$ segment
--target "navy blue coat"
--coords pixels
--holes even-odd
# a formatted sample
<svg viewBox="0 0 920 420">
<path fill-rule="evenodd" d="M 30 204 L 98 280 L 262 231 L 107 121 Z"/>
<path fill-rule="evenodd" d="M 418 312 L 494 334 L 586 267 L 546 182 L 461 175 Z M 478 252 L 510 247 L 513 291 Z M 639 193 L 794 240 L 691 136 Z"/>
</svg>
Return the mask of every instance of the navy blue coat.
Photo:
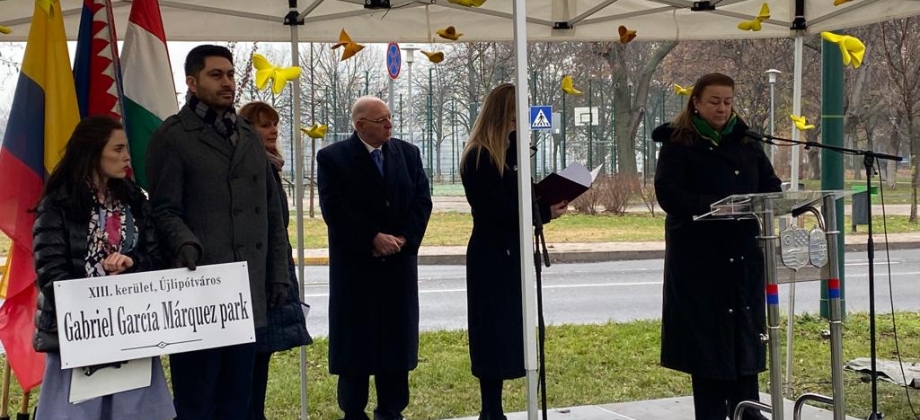
<svg viewBox="0 0 920 420">
<path fill-rule="evenodd" d="M 293 258 L 289 257 L 289 268 L 287 272 L 290 292 L 288 299 L 276 307 L 268 307 L 266 312 L 267 322 L 266 327 L 256 329 L 256 352 L 261 353 L 271 353 L 311 344 L 313 341 L 306 328 L 305 319 L 302 308 L 301 295 Z M 286 195 L 280 173 L 280 168 L 273 167 L 275 179 L 281 200 L 282 216 L 285 228 L 289 227 L 290 213 Z M 266 296 L 271 296 L 273 280 L 269 277 L 266 282 Z M 288 246 L 288 254 L 292 255 L 292 248 Z"/>
<path fill-rule="evenodd" d="M 426 229 L 432 206 L 428 181 L 417 146 L 393 138 L 382 147 L 385 177 L 380 174 L 370 154 L 354 133 L 349 139 L 323 148 L 317 153 L 319 198 L 323 217 L 328 228 L 330 283 L 329 314 L 329 370 L 334 375 L 372 375 L 381 372 L 399 372 L 415 369 L 418 361 L 418 296 L 417 253 Z M 407 242 L 399 253 L 383 258 L 373 257 L 373 238 L 380 232 L 406 238 Z"/>
<path fill-rule="evenodd" d="M 745 123 L 739 121 L 729 135 L 723 137 L 718 146 L 695 134 L 687 144 L 671 141 L 672 127 L 664 125 L 654 129 L 653 139 L 662 144 L 655 176 L 655 186 L 658 202 L 666 213 L 666 247 L 664 272 L 661 363 L 665 367 L 712 379 L 735 380 L 740 375 L 757 374 L 765 369 L 765 345 L 759 336 L 765 332 L 765 295 L 763 254 L 757 239 L 758 227 L 755 221 L 693 221 L 693 216 L 708 213 L 711 203 L 733 194 L 778 192 L 781 184 L 760 144 L 744 138 Z"/>
</svg>

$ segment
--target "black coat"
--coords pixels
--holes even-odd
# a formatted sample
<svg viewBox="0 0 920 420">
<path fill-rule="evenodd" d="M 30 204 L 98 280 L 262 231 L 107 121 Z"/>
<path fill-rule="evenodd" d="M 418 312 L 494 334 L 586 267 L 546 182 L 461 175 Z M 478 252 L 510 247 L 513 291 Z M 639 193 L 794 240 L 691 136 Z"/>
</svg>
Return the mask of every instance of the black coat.
<svg viewBox="0 0 920 420">
<path fill-rule="evenodd" d="M 319 198 L 324 220 L 328 227 L 330 283 L 329 314 L 329 369 L 332 374 L 349 375 L 368 375 L 380 372 L 399 372 L 415 369 L 418 359 L 418 295 L 417 254 L 428 223 L 432 207 L 429 185 L 418 147 L 394 138 L 382 147 L 385 177 L 381 176 L 370 154 L 357 136 L 353 135 L 347 140 L 329 145 L 317 153 Z M 373 239 L 378 232 L 403 237 L 408 241 L 399 253 L 385 258 L 376 258 L 372 255 Z"/>
<path fill-rule="evenodd" d="M 295 347 L 312 344 L 313 341 L 306 328 L 305 319 L 301 305 L 301 295 L 294 260 L 290 257 L 288 266 L 289 296 L 287 300 L 276 307 L 267 307 L 267 325 L 263 328 L 256 329 L 256 353 L 271 353 L 290 349 Z M 290 217 L 289 208 L 279 168 L 272 168 L 276 169 L 273 173 L 281 200 L 282 218 L 286 229 L 289 225 Z M 266 280 L 266 296 L 270 295 L 273 282 L 272 278 Z M 288 246 L 288 255 L 292 255 L 292 248 Z"/>
<path fill-rule="evenodd" d="M 664 272 L 661 364 L 666 367 L 711 379 L 734 380 L 740 375 L 757 374 L 765 369 L 765 345 L 760 339 L 765 330 L 765 294 L 763 254 L 757 239 L 758 227 L 755 221 L 693 221 L 692 217 L 709 212 L 711 203 L 733 194 L 778 192 L 781 184 L 760 144 L 744 138 L 745 123 L 738 121 L 732 133 L 723 137 L 718 147 L 696 134 L 687 145 L 671 140 L 672 129 L 666 124 L 653 131 L 653 140 L 662 143 L 655 179 L 655 186 L 658 202 L 666 213 L 666 248 Z"/>
<path fill-rule="evenodd" d="M 76 215 L 71 209 L 69 194 L 63 190 L 51 192 L 41 200 L 37 208 L 37 218 L 33 226 L 33 247 L 35 268 L 37 275 L 36 284 L 39 290 L 35 320 L 36 330 L 33 340 L 33 347 L 40 352 L 59 352 L 54 293 L 54 282 L 87 278 L 85 268 L 89 220 L 88 215 Z M 147 271 L 159 269 L 161 256 L 156 238 L 149 205 L 142 191 L 131 183 L 128 205 L 138 231 L 137 242 L 133 250 L 124 254 L 133 260 L 134 264 L 126 273 Z"/>
<path fill-rule="evenodd" d="M 177 114 L 168 118 L 151 136 L 147 152 L 147 172 L 150 185 L 150 198 L 159 235 L 168 263 L 177 261 L 178 250 L 185 244 L 196 246 L 201 254 L 197 265 L 206 265 L 246 261 L 248 267 L 254 326 L 258 328 L 266 325 L 266 280 L 287 284 L 287 276 L 290 245 L 283 225 L 279 195 L 261 139 L 252 126 L 242 118 L 237 119 L 238 138 L 235 146 L 208 125 L 186 105 Z"/>
<path fill-rule="evenodd" d="M 467 200 L 470 205 L 473 218 L 473 229 L 467 248 L 466 265 L 469 337 L 472 374 L 477 377 L 511 379 L 525 376 L 524 357 L 520 247 L 516 140 L 513 134 L 507 152 L 502 176 L 494 165 L 487 151 L 483 148 L 475 155 L 468 155 L 461 169 L 461 176 Z M 550 213 L 548 207 L 541 207 L 541 218 L 548 224 Z"/>
</svg>

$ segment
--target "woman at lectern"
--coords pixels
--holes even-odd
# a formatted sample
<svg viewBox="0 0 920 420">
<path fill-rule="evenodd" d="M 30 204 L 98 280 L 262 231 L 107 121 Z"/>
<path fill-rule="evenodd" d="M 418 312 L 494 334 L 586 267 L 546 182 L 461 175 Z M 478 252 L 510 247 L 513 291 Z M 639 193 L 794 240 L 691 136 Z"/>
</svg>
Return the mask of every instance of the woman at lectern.
<svg viewBox="0 0 920 420">
<path fill-rule="evenodd" d="M 694 221 L 693 216 L 708 213 L 712 203 L 734 194 L 779 192 L 781 183 L 760 144 L 744 136 L 748 127 L 733 109 L 734 80 L 724 74 L 712 73 L 699 78 L 684 109 L 673 122 L 657 127 L 653 133 L 653 140 L 662 144 L 654 182 L 658 201 L 666 214 L 666 246 L 664 272 L 661 361 L 662 366 L 691 374 L 696 420 L 722 420 L 732 417 L 738 402 L 759 399 L 758 374 L 765 370 L 765 344 L 760 338 L 765 332 L 765 287 L 763 255 L 757 242 L 758 226 L 755 220 Z M 760 413 L 748 410 L 743 419 L 764 419 Z"/>
<path fill-rule="evenodd" d="M 130 159 L 125 131 L 122 124 L 107 116 L 96 116 L 84 119 L 76 127 L 67 144 L 63 157 L 47 179 L 36 211 L 37 217 L 33 229 L 33 247 L 39 292 L 35 335 L 32 343 L 36 351 L 46 353 L 45 371 L 35 420 L 105 420 L 112 419 L 161 420 L 175 417 L 175 411 L 166 384 L 159 357 L 152 357 L 150 386 L 89 399 L 78 403 L 69 403 L 72 376 L 91 376 L 101 369 L 119 367 L 120 363 L 62 370 L 56 316 L 54 284 L 60 281 L 155 270 L 161 265 L 148 202 L 142 190 L 128 178 Z"/>
<path fill-rule="evenodd" d="M 463 186 L 472 211 L 473 228 L 467 250 L 466 265 L 470 353 L 473 375 L 479 379 L 481 395 L 480 420 L 503 420 L 502 393 L 502 380 L 519 378 L 525 375 L 524 356 L 520 248 L 518 221 L 517 141 L 515 134 L 515 87 L 506 83 L 494 88 L 487 96 L 463 152 L 460 163 Z M 564 214 L 568 203 L 564 201 L 551 206 L 540 208 L 540 216 L 545 223 Z"/>
</svg>

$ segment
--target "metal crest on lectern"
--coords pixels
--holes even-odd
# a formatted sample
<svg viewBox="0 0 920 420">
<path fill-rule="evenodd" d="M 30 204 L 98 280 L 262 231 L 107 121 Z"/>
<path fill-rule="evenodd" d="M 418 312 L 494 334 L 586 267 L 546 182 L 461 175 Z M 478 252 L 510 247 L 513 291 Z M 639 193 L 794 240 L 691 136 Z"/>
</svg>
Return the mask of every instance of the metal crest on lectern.
<svg viewBox="0 0 920 420">
<path fill-rule="evenodd" d="M 809 260 L 809 236 L 807 231 L 792 224 L 791 224 L 780 233 L 780 240 L 782 261 L 785 266 L 794 270 L 798 270 L 806 266 Z"/>
<path fill-rule="evenodd" d="M 828 245 L 825 232 L 816 226 L 809 232 L 808 249 L 810 263 L 814 266 L 820 268 L 827 264 L 828 260 Z"/>
</svg>

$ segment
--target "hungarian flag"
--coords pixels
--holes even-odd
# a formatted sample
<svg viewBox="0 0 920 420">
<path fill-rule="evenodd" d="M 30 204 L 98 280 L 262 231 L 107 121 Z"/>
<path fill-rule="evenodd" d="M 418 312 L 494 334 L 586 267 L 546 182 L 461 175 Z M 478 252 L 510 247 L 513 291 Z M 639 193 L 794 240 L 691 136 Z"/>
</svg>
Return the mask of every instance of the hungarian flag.
<svg viewBox="0 0 920 420">
<path fill-rule="evenodd" d="M 81 118 L 98 115 L 108 115 L 122 122 L 122 109 L 121 102 L 122 94 L 121 71 L 119 63 L 116 33 L 112 13 L 111 0 L 84 0 L 75 55 L 74 77 Z"/>
<path fill-rule="evenodd" d="M 146 152 L 151 134 L 165 119 L 178 111 L 178 103 L 176 98 L 174 84 L 158 0 L 134 0 L 124 41 L 122 59 L 124 75 L 125 118 L 128 122 L 127 131 L 135 179 L 142 187 L 146 188 Z"/>
<path fill-rule="evenodd" d="M 58 163 L 79 116 L 61 8 L 59 0 L 37 0 L 23 61 L 12 104 L 7 129 L 0 145 L 0 228 L 13 242 L 9 258 L 7 298 L 0 309 L 0 337 L 13 371 L 25 391 L 41 383 L 44 370 L 44 356 L 33 351 L 31 342 L 34 331 L 33 317 L 35 313 L 37 292 L 32 252 L 32 228 L 35 218 L 29 210 L 37 205 L 45 177 Z"/>
</svg>

